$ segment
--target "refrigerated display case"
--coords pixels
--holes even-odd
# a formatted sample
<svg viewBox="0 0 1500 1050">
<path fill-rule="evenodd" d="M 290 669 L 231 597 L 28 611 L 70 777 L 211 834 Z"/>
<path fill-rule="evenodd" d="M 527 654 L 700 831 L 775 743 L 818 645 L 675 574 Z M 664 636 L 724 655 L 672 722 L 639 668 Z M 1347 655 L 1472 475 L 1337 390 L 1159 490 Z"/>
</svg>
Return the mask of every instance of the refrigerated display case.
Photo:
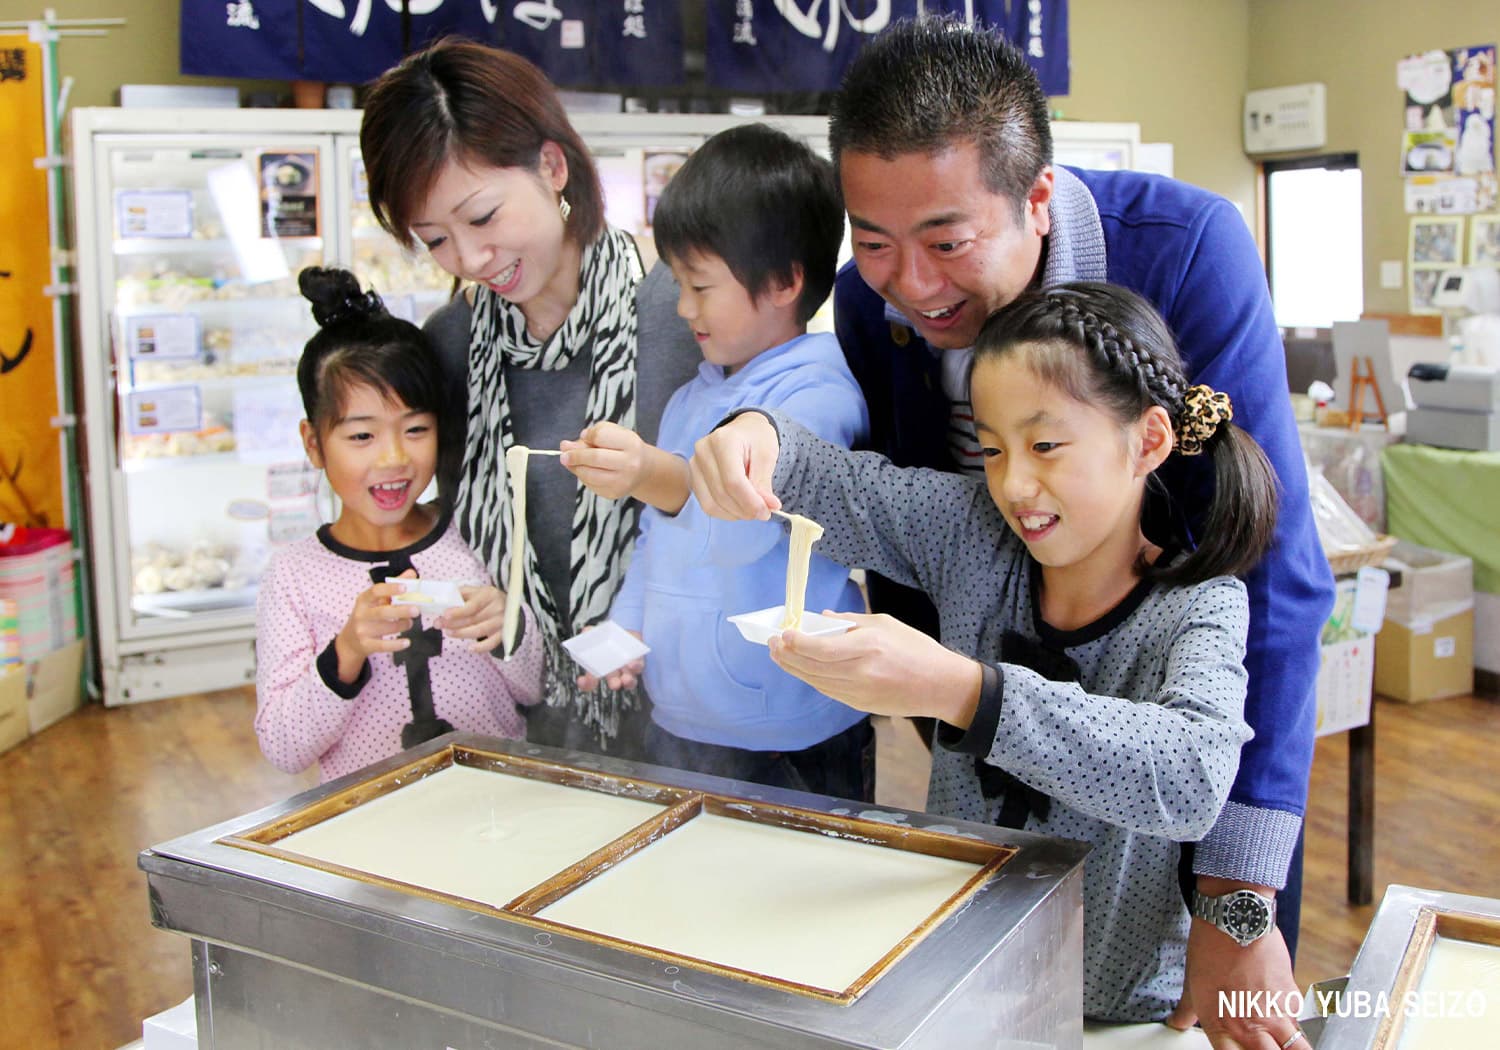
<svg viewBox="0 0 1500 1050">
<path fill-rule="evenodd" d="M 406 254 L 377 224 L 369 206 L 357 140 L 361 113 L 347 110 L 84 109 L 70 112 L 73 207 L 79 283 L 85 461 L 102 694 L 111 705 L 227 687 L 254 680 L 254 609 L 258 581 L 275 547 L 308 534 L 333 514 L 332 497 L 304 456 L 297 430 L 302 411 L 294 376 L 296 359 L 315 326 L 295 283 L 301 266 L 334 263 L 349 266 L 384 298 L 393 313 L 419 323 L 451 295 L 453 281 L 422 253 Z M 574 123 L 598 161 L 609 223 L 634 234 L 647 266 L 656 260 L 649 219 L 661 190 L 696 145 L 732 124 L 763 118 L 828 153 L 826 117 L 580 113 Z M 1139 139 L 1135 124 L 1057 124 L 1056 149 L 1060 162 L 1129 168 Z M 831 331 L 831 300 L 811 326 Z"/>
<path fill-rule="evenodd" d="M 358 149 L 358 114 L 331 111 L 82 109 L 72 112 L 71 138 L 79 291 L 87 485 L 103 697 L 115 704 L 241 684 L 254 678 L 254 608 L 259 578 L 275 546 L 306 535 L 329 513 L 329 495 L 305 457 L 297 428 L 303 415 L 294 369 L 304 343 L 317 328 L 295 280 L 304 265 L 341 263 L 382 292 L 394 313 L 419 322 L 448 297 L 449 279 L 429 260 L 404 254 L 378 226 L 369 210 Z"/>
</svg>

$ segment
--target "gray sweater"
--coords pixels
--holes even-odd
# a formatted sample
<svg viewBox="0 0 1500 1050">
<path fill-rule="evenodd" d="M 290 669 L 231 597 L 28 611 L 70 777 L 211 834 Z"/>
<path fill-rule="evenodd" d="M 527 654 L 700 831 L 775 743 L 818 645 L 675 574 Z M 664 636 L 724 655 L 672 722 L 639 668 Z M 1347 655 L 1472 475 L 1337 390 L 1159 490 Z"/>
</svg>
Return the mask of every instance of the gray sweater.
<svg viewBox="0 0 1500 1050">
<path fill-rule="evenodd" d="M 1023 824 L 1027 830 L 1092 843 L 1085 870 L 1084 1014 L 1105 1021 L 1141 1021 L 1165 1018 L 1181 997 L 1189 919 L 1177 878 L 1179 842 L 1198 839 L 1212 826 L 1229 792 L 1249 729 L 1242 717 L 1246 678 L 1242 662 L 1249 615 L 1245 587 L 1232 576 L 1176 588 L 1144 583 L 1101 620 L 1078 630 L 1059 631 L 1042 622 L 1036 602 L 1036 565 L 1001 515 L 980 478 L 895 466 L 874 452 L 853 453 L 822 441 L 784 415 L 768 411 L 782 441 L 772 486 L 789 510 L 809 516 L 827 530 L 816 551 L 845 565 L 865 567 L 933 596 L 945 645 L 987 664 L 981 707 L 967 733 L 942 726 L 933 757 L 928 809 L 959 818 L 992 824 L 1012 791 L 1050 798 L 1043 817 L 1034 806 Z M 1072 660 L 1078 680 L 1057 681 L 999 658 L 1009 631 Z M 1003 770 L 1028 789 L 991 785 L 988 798 L 980 771 L 987 766 Z"/>
<path fill-rule="evenodd" d="M 672 393 L 695 375 L 702 357 L 689 327 L 676 314 L 678 288 L 666 264 L 658 263 L 642 280 L 636 291 L 638 359 L 636 429 L 646 441 L 655 443 L 661 415 Z M 591 420 L 585 419 L 590 369 L 589 353 L 581 353 L 563 370 L 507 369 L 505 375 L 516 442 L 534 448 L 557 448 L 561 439 L 574 439 Z M 528 471 L 527 498 L 528 535 L 537 554 L 539 569 L 553 595 L 566 602 L 570 584 L 570 535 L 578 481 L 551 457 L 537 457 Z M 472 308 L 466 298 L 458 296 L 432 314 L 423 327 L 442 358 L 446 380 L 462 405 L 466 398 Z M 547 708 L 528 711 L 530 740 L 593 751 L 599 750 L 597 740 L 560 724 L 570 714 L 564 709 Z M 456 492 L 456 475 L 449 474 L 439 480 L 445 493 Z"/>
</svg>

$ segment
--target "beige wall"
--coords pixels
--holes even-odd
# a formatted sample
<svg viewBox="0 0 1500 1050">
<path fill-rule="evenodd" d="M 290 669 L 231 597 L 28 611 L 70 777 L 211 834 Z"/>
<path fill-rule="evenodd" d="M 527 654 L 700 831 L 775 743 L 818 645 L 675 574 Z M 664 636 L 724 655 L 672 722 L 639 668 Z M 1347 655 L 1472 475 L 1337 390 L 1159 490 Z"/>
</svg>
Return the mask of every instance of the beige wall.
<svg viewBox="0 0 1500 1050">
<path fill-rule="evenodd" d="M 1328 142 L 1324 152 L 1357 152 L 1363 175 L 1365 302 L 1369 312 L 1407 312 L 1407 289 L 1385 290 L 1379 287 L 1380 260 L 1406 260 L 1408 231 L 1400 169 L 1400 136 L 1402 129 L 1402 96 L 1395 82 L 1397 60 L 1409 53 L 1496 42 L 1500 35 L 1500 7 L 1470 0 L 1319 0 L 1250 0 L 1250 89 L 1316 81 L 1327 84 Z"/>
<path fill-rule="evenodd" d="M 1094 121 L 1126 121 L 1140 124 L 1142 141 L 1173 143 L 1176 177 L 1220 193 L 1242 206 L 1247 218 L 1254 215 L 1254 167 L 1242 151 L 1240 122 L 1249 64 L 1252 0 L 1073 0 L 1070 6 L 1071 93 L 1052 102 L 1065 118 Z"/>
</svg>

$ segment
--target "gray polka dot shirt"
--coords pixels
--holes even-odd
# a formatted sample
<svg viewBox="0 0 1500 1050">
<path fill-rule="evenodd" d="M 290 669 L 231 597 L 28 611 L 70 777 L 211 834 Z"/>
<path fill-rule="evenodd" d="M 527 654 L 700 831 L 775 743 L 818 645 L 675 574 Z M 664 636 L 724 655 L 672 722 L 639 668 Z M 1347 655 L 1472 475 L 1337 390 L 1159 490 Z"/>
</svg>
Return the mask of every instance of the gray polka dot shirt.
<svg viewBox="0 0 1500 1050">
<path fill-rule="evenodd" d="M 1242 715 L 1247 680 L 1242 661 L 1249 619 L 1244 584 L 1229 576 L 1178 588 L 1144 584 L 1102 620 L 1076 631 L 1055 631 L 1035 613 L 1033 563 L 977 478 L 927 470 L 897 468 L 876 453 L 854 453 L 823 442 L 782 414 L 766 412 L 780 432 L 781 448 L 772 485 L 788 509 L 815 519 L 826 531 L 817 552 L 845 565 L 866 567 L 932 595 L 938 608 L 944 644 L 994 667 L 997 681 L 967 734 L 946 728 L 934 753 L 928 806 L 933 812 L 986 823 L 996 822 L 1007 792 L 986 798 L 975 757 L 1050 798 L 1043 817 L 1032 807 L 1025 830 L 1092 843 L 1085 867 L 1084 1015 L 1111 1021 L 1159 1020 L 1181 999 L 1189 918 L 1177 880 L 1180 841 L 1198 840 L 1213 825 L 1233 782 L 1242 743 L 1252 734 Z M 1009 631 L 1066 654 L 1078 667 L 1078 681 L 1052 681 L 1025 667 L 1000 661 L 1002 638 Z"/>
</svg>

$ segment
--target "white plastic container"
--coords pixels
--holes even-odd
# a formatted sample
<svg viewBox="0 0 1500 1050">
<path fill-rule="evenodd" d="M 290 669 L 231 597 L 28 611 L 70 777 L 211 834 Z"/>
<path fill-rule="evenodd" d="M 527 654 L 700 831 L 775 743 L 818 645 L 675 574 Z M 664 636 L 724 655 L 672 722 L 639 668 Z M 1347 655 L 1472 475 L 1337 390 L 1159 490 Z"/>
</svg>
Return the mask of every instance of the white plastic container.
<svg viewBox="0 0 1500 1050">
<path fill-rule="evenodd" d="M 779 605 L 775 607 L 728 617 L 729 622 L 734 623 L 744 638 L 753 643 L 765 645 L 769 643 L 770 638 L 783 632 L 781 625 L 785 612 L 785 605 Z M 853 622 L 810 612 L 803 612 L 801 633 L 814 636 L 838 634 L 848 631 L 854 626 Z"/>
<path fill-rule="evenodd" d="M 602 678 L 630 662 L 650 652 L 649 646 L 614 622 L 607 620 L 584 632 L 564 641 L 562 645 L 589 674 Z"/>
</svg>

